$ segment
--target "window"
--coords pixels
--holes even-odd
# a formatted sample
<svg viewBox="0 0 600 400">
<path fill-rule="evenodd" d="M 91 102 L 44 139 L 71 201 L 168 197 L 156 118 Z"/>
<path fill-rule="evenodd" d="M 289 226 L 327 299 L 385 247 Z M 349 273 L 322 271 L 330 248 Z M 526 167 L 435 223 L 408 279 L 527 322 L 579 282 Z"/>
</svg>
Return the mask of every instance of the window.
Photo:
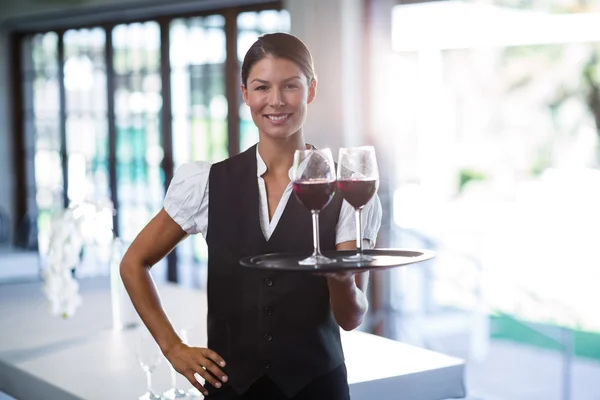
<svg viewBox="0 0 600 400">
<path fill-rule="evenodd" d="M 206 17 L 201 17 L 173 20 L 170 26 L 171 46 L 170 53 L 174 159 L 176 167 L 193 160 L 220 161 L 228 156 L 226 79 L 225 74 L 226 51 L 225 18 L 219 14 Z"/>
<path fill-rule="evenodd" d="M 162 160 L 162 145 L 160 113 L 162 108 L 160 63 L 160 28 L 157 22 L 152 21 L 144 23 L 136 23 L 116 26 L 112 32 L 114 52 L 113 60 L 115 84 L 114 96 L 116 135 L 116 153 L 118 208 L 117 218 L 119 226 L 119 234 L 124 241 L 131 241 L 161 206 L 164 195 L 164 173 L 161 166 Z"/>
<path fill-rule="evenodd" d="M 64 185 L 61 158 L 62 141 L 61 136 L 61 123 L 59 113 L 60 96 L 58 52 L 58 34 L 51 32 L 26 37 L 22 43 L 22 53 L 24 113 L 25 144 L 27 157 L 24 161 L 26 165 L 27 189 L 30 194 L 28 201 L 29 219 L 37 215 L 38 242 L 41 252 L 47 249 L 52 214 L 64 207 L 63 191 Z"/>
<path fill-rule="evenodd" d="M 215 162 L 228 157 L 232 148 L 228 143 L 240 141 L 242 151 L 257 141 L 257 134 L 244 104 L 240 104 L 240 127 L 230 127 L 228 87 L 239 87 L 240 78 L 227 71 L 229 42 L 239 46 L 235 59 L 241 64 L 240 57 L 261 33 L 289 30 L 289 14 L 285 11 L 266 9 L 275 5 L 264 4 L 253 11 L 236 12 L 229 8 L 209 14 L 117 24 L 110 24 L 23 35 L 20 40 L 23 77 L 23 133 L 26 145 L 25 176 L 18 178 L 27 181 L 28 210 L 37 225 L 39 250 L 43 253 L 47 250 L 52 215 L 72 203 L 109 196 L 117 208 L 115 229 L 123 240 L 130 241 L 161 207 L 165 192 L 174 171 L 184 163 L 196 160 Z M 204 239 L 198 235 L 177 249 L 180 263 L 192 271 L 205 264 L 207 254 Z M 171 88 L 167 97 L 164 88 Z"/>
<path fill-rule="evenodd" d="M 77 203 L 89 199 L 110 196 L 108 172 L 108 139 L 106 64 L 104 57 L 106 41 L 105 30 L 98 28 L 93 29 L 69 30 L 63 35 L 64 47 L 65 124 L 67 161 L 67 179 L 69 183 L 67 193 L 69 202 Z"/>
</svg>

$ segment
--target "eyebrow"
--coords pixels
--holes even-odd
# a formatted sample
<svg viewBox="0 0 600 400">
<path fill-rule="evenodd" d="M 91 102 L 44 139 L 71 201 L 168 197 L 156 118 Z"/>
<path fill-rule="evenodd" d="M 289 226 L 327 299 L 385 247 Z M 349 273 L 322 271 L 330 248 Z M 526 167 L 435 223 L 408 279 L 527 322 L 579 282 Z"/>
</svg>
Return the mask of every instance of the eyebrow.
<svg viewBox="0 0 600 400">
<path fill-rule="evenodd" d="M 256 78 L 249 83 L 253 83 L 257 82 L 263 84 L 267 84 L 271 82 L 264 80 Z M 290 81 L 293 80 L 300 80 L 302 79 L 298 76 L 294 76 L 284 80 L 284 82 Z"/>
</svg>

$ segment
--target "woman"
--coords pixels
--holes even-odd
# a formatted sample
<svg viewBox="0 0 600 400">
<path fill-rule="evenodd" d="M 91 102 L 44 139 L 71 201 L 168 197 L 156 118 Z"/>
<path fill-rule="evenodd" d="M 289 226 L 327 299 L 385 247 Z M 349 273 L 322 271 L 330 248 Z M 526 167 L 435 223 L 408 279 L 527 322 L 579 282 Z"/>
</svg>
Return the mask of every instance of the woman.
<svg viewBox="0 0 600 400">
<path fill-rule="evenodd" d="M 368 307 L 365 293 L 367 274 L 344 273 L 321 275 L 262 272 L 241 267 L 238 262 L 243 256 L 276 252 L 312 252 L 311 213 L 291 196 L 290 171 L 295 150 L 306 148 L 302 127 L 306 118 L 308 105 L 315 99 L 317 85 L 311 54 L 300 40 L 289 34 L 277 33 L 262 36 L 250 48 L 243 61 L 241 90 L 259 132 L 259 143 L 242 153 L 214 165 L 202 162 L 186 164 L 179 169 L 169 187 L 162 210 L 141 232 L 130 247 L 121 264 L 121 275 L 137 311 L 173 367 L 210 399 L 348 399 L 349 395 L 339 329 L 352 330 L 360 325 Z M 185 345 L 175 332 L 162 308 L 149 271 L 150 267 L 165 256 L 189 234 L 201 233 L 206 239 L 209 251 L 208 264 L 208 348 L 193 348 Z M 354 210 L 338 194 L 320 214 L 321 245 L 324 250 L 355 249 Z M 365 209 L 364 237 L 371 245 L 375 241 L 381 218 L 380 201 L 375 197 Z M 203 387 L 194 377 L 195 372 L 207 380 Z"/>
</svg>

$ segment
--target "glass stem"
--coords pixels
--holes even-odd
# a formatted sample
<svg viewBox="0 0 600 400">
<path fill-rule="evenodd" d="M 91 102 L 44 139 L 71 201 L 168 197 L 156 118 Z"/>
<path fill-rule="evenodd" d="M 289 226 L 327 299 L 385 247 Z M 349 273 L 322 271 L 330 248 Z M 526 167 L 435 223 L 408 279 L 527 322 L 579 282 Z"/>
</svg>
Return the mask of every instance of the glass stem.
<svg viewBox="0 0 600 400">
<path fill-rule="evenodd" d="M 312 215 L 313 227 L 313 239 L 314 249 L 313 256 L 320 256 L 321 254 L 320 246 L 319 231 L 319 210 L 311 210 Z"/>
<path fill-rule="evenodd" d="M 357 209 L 355 210 L 356 230 L 356 239 L 357 255 L 362 257 L 363 253 L 362 238 L 361 217 L 361 209 Z"/>
<path fill-rule="evenodd" d="M 147 391 L 150 393 L 152 393 L 152 383 L 151 378 L 152 372 L 151 372 L 148 370 L 146 370 L 146 375 Z"/>
<path fill-rule="evenodd" d="M 175 369 L 174 369 L 171 364 L 170 368 L 171 378 L 171 384 L 173 388 L 176 388 L 176 373 Z"/>
</svg>

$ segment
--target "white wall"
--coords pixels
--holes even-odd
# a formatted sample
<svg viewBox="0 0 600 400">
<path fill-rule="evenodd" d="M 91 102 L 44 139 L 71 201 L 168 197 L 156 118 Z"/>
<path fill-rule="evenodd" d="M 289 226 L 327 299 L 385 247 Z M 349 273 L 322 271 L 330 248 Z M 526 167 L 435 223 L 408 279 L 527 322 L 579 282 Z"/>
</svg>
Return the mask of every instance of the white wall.
<svg viewBox="0 0 600 400">
<path fill-rule="evenodd" d="M 6 210 L 10 215 L 14 214 L 14 186 L 12 150 L 12 136 L 10 133 L 10 120 L 9 105 L 10 100 L 9 96 L 10 90 L 8 75 L 10 62 L 8 55 L 8 39 L 6 34 L 0 33 L 0 208 Z"/>
</svg>

